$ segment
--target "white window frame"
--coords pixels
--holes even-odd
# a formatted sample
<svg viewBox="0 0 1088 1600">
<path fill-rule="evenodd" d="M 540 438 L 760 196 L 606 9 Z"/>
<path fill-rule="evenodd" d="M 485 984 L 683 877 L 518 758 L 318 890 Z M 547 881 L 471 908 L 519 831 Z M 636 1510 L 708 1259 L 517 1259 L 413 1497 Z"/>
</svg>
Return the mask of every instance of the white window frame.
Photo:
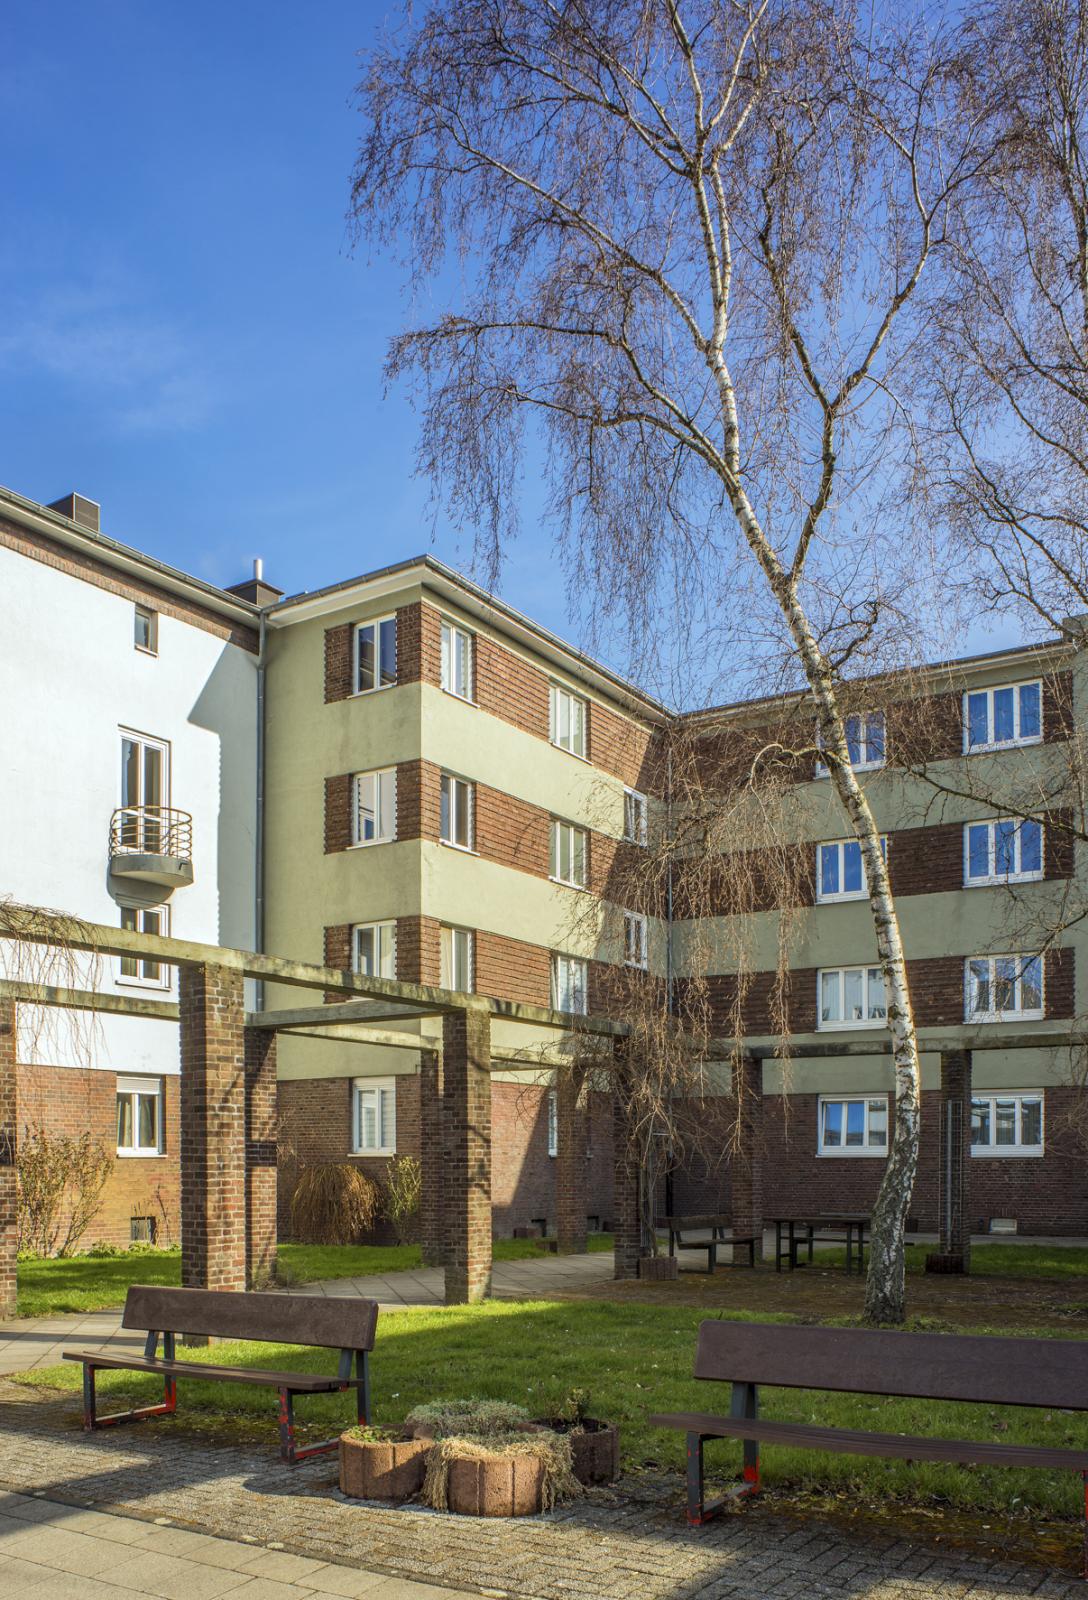
<svg viewBox="0 0 1088 1600">
<path fill-rule="evenodd" d="M 648 948 L 648 919 L 646 915 L 625 910 L 623 914 L 624 924 L 624 963 L 626 967 L 639 970 L 647 970 L 649 965 Z"/>
<path fill-rule="evenodd" d="M 396 958 L 397 954 L 397 925 L 395 919 L 376 922 L 352 925 L 352 971 L 358 974 L 363 974 L 361 947 L 365 933 L 374 935 L 378 955 L 377 970 L 368 975 L 395 980 L 397 976 Z"/>
<path fill-rule="evenodd" d="M 368 618 L 353 625 L 352 641 L 352 693 L 354 697 L 376 693 L 396 686 L 398 675 L 398 663 L 399 645 L 396 612 L 373 618 Z M 360 687 L 360 634 L 371 627 L 374 631 L 375 651 L 375 676 L 378 681 L 366 688 Z M 394 634 L 393 654 L 394 658 L 392 679 L 388 682 L 381 682 L 381 629 L 385 623 L 393 623 Z"/>
<path fill-rule="evenodd" d="M 624 820 L 623 841 L 643 846 L 647 845 L 648 835 L 648 798 L 644 793 L 626 785 L 624 791 Z M 634 815 L 633 831 L 629 814 L 629 802 L 631 802 L 630 808 Z"/>
<path fill-rule="evenodd" d="M 589 841 L 587 831 L 579 826 L 553 817 L 550 828 L 550 878 L 552 882 L 579 889 L 586 889 L 588 882 Z M 581 877 L 577 871 L 580 855 Z"/>
<path fill-rule="evenodd" d="M 1036 819 L 1020 819 L 999 817 L 965 823 L 963 833 L 963 882 L 965 888 L 1042 880 L 1045 874 L 1045 827 Z M 1022 857 L 1022 829 L 1028 823 L 1032 823 L 1039 828 L 1039 868 L 1025 871 L 1019 867 L 1006 873 L 996 871 L 997 857 L 997 832 L 999 827 L 1008 824 L 1014 826 L 1015 856 L 1018 864 Z M 971 830 L 984 827 L 987 831 L 987 848 L 988 870 L 985 875 L 970 876 L 970 840 Z"/>
<path fill-rule="evenodd" d="M 886 1028 L 886 993 L 884 999 L 884 1016 L 870 1016 L 870 986 L 875 978 L 883 979 L 879 966 L 873 963 L 867 964 L 818 969 L 816 976 L 817 991 L 816 1020 L 817 1031 L 850 1031 L 880 1029 Z M 838 975 L 839 1007 L 840 1012 L 845 1012 L 845 991 L 847 974 L 862 973 L 865 1016 L 859 1020 L 835 1019 L 824 1021 L 822 1017 L 822 999 L 825 976 Z"/>
<path fill-rule="evenodd" d="M 585 959 L 560 952 L 553 952 L 551 967 L 551 993 L 553 1009 L 575 1015 L 588 1015 L 588 964 Z M 572 994 L 574 998 L 581 999 L 581 1004 L 573 1007 L 561 1004 L 562 1000 L 571 998 Z M 571 982 L 577 975 L 581 983 Z"/>
<path fill-rule="evenodd" d="M 997 1090 L 973 1091 L 971 1103 L 972 1135 L 970 1148 L 973 1157 L 1006 1159 L 1013 1158 L 1033 1159 L 1043 1156 L 1045 1148 L 1045 1095 L 1042 1089 L 1030 1090 Z M 1015 1101 L 1015 1121 L 1016 1141 L 1012 1144 L 998 1144 L 993 1141 L 996 1131 L 996 1104 L 1000 1102 Z M 1038 1102 L 1040 1137 L 1038 1144 L 1022 1144 L 1023 1106 L 1025 1101 Z M 990 1142 L 976 1145 L 973 1138 L 974 1107 L 984 1104 L 988 1104 L 988 1127 Z"/>
<path fill-rule="evenodd" d="M 475 993 L 475 938 L 473 930 L 453 925 L 443 925 L 440 930 L 441 987 L 458 992 Z M 456 980 L 456 971 L 459 960 L 458 945 L 468 968 L 468 984 L 459 984 Z"/>
<path fill-rule="evenodd" d="M 549 735 L 551 744 L 583 760 L 587 760 L 589 709 L 588 699 L 558 683 L 552 681 L 549 686 Z M 563 741 L 562 728 L 564 704 L 566 708 L 567 740 Z M 580 724 L 580 738 L 576 737 L 575 728 L 576 719 Z M 577 707 L 578 719 L 574 714 Z"/>
<path fill-rule="evenodd" d="M 396 796 L 396 767 L 353 773 L 351 792 L 351 814 L 352 848 L 363 848 L 395 841 L 397 805 Z M 363 802 L 363 786 L 368 783 L 373 785 L 369 807 L 375 818 L 375 836 L 370 839 L 361 837 L 361 813 Z M 387 778 L 391 780 L 387 785 L 382 781 Z"/>
<path fill-rule="evenodd" d="M 133 623 L 134 631 L 133 641 L 135 649 L 141 653 L 157 657 L 158 651 L 158 631 L 159 615 L 157 611 L 146 605 L 139 603 L 134 603 Z M 136 636 L 137 624 L 141 617 L 146 618 L 148 623 L 148 644 L 141 644 Z"/>
<path fill-rule="evenodd" d="M 546 1109 L 547 1115 L 547 1156 L 554 1158 L 558 1153 L 558 1099 L 557 1092 L 554 1088 L 547 1091 Z"/>
<path fill-rule="evenodd" d="M 354 1078 L 352 1083 L 351 1127 L 352 1155 L 370 1157 L 383 1157 L 396 1155 L 396 1077 L 390 1076 L 379 1078 Z M 376 1115 L 377 1144 L 369 1145 L 363 1144 L 363 1096 L 372 1093 L 377 1096 Z M 383 1113 L 385 1094 L 389 1096 L 389 1128 Z M 381 1136 L 386 1132 L 391 1132 L 392 1138 L 387 1141 Z"/>
<path fill-rule="evenodd" d="M 440 842 L 452 848 L 470 852 L 474 852 L 475 785 L 470 781 L 443 771 L 440 778 Z M 458 831 L 458 821 L 463 818 L 466 824 L 464 831 L 467 843 L 454 837 Z M 445 814 L 448 833 L 443 830 L 443 810 Z"/>
<path fill-rule="evenodd" d="M 964 966 L 964 999 L 965 1021 L 969 1023 L 983 1023 L 1013 1020 L 1027 1021 L 1044 1019 L 1046 998 L 1045 989 L 1045 961 L 1041 955 L 1022 952 L 1007 952 L 990 955 L 967 956 Z M 1020 1007 L 997 1009 L 992 1005 L 986 1010 L 972 1010 L 974 965 L 984 963 L 988 966 L 987 984 L 989 997 L 993 1001 L 998 980 L 997 963 L 1012 962 L 1021 964 L 1021 971 L 1002 975 L 1001 982 L 1013 981 L 1015 998 L 1019 999 L 1023 978 L 1022 966 L 1029 962 L 1038 962 L 1040 1006 L 1025 1009 Z"/>
<path fill-rule="evenodd" d="M 170 990 L 172 983 L 172 970 L 169 965 L 139 956 L 118 956 L 116 981 L 119 985 L 134 986 L 159 990 Z M 129 917 L 135 922 L 132 931 L 140 933 L 154 933 L 168 938 L 170 929 L 170 906 L 164 903 L 152 906 L 119 906 L 120 925 L 123 930 Z M 150 928 L 146 926 L 148 914 L 158 917 L 158 928 Z M 135 966 L 136 971 L 125 971 L 127 963 Z"/>
<path fill-rule="evenodd" d="M 851 714 L 843 718 L 849 742 L 849 725 L 856 721 L 860 726 L 859 748 L 865 752 L 863 759 L 851 763 L 852 770 L 856 772 L 878 770 L 886 765 L 886 714 L 882 709 Z M 881 752 L 878 758 L 870 758 L 868 754 L 870 720 L 876 718 L 880 720 L 881 735 L 880 740 Z M 821 778 L 829 776 L 829 768 L 818 758 L 815 767 L 815 776 Z M 816 737 L 817 745 L 821 744 L 821 736 L 818 728 Z"/>
<path fill-rule="evenodd" d="M 1043 742 L 1043 687 L 1041 678 L 1034 678 L 964 691 L 962 701 L 963 754 L 971 754 L 1028 746 Z M 1014 691 L 1014 736 L 1009 740 L 995 740 L 992 736 L 994 728 L 994 695 L 1008 690 Z M 1036 687 L 1039 695 L 1039 733 L 1024 736 L 1020 735 L 1021 711 L 1021 694 L 1024 688 Z M 987 730 L 991 737 L 977 744 L 970 743 L 969 705 L 971 698 L 978 695 L 985 695 L 987 699 Z"/>
<path fill-rule="evenodd" d="M 845 883 L 845 854 L 848 847 L 855 846 L 861 854 L 860 842 L 855 839 L 837 840 L 817 841 L 815 849 L 816 904 L 828 904 L 864 900 L 868 899 L 869 891 L 863 857 L 860 861 L 862 886 L 859 890 L 841 890 L 834 892 L 823 892 L 822 851 L 836 849 L 838 856 L 838 882 Z M 887 837 L 882 835 L 880 843 L 883 854 L 887 858 Z"/>
<path fill-rule="evenodd" d="M 869 1094 L 819 1095 L 817 1110 L 817 1156 L 821 1158 L 844 1159 L 886 1158 L 890 1147 L 891 1117 L 888 1094 L 884 1093 Z M 862 1145 L 824 1145 L 825 1114 L 824 1107 L 835 1103 L 843 1107 L 843 1135 L 845 1140 L 847 1109 L 850 1105 L 861 1104 L 864 1108 L 863 1141 Z M 884 1141 L 883 1145 L 870 1143 L 870 1120 L 873 1110 L 878 1107 L 882 1109 L 884 1117 Z"/>
<path fill-rule="evenodd" d="M 440 685 L 443 691 L 467 703 L 474 703 L 475 636 L 459 624 L 443 618 L 441 622 L 440 645 Z M 465 686 L 463 690 L 456 686 L 456 665 L 458 640 L 463 644 L 463 662 L 465 678 Z"/>
<path fill-rule="evenodd" d="M 165 1153 L 164 1122 L 165 1099 L 162 1076 L 125 1074 L 116 1076 L 116 1098 L 118 1103 L 124 1098 L 131 1099 L 131 1118 L 134 1140 L 139 1139 L 139 1109 L 137 1101 L 140 1097 L 156 1100 L 156 1143 L 152 1146 L 145 1146 L 135 1143 L 131 1146 L 121 1146 L 119 1139 L 119 1126 L 116 1147 L 117 1157 L 124 1159 L 161 1157 Z M 120 1120 L 118 1105 L 117 1112 L 118 1125 Z"/>
</svg>

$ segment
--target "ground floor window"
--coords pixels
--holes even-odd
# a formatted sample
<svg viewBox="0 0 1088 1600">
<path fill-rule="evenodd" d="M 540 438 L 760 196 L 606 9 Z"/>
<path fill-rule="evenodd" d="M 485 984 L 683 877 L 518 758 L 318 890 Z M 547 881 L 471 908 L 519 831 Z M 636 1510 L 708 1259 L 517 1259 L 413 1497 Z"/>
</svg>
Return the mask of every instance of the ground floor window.
<svg viewBox="0 0 1088 1600">
<path fill-rule="evenodd" d="M 886 1096 L 841 1098 L 821 1097 L 819 1103 L 819 1130 L 818 1153 L 822 1155 L 845 1156 L 886 1155 L 888 1140 L 888 1102 Z"/>
<path fill-rule="evenodd" d="M 117 1082 L 117 1152 L 119 1156 L 157 1156 L 163 1152 L 163 1084 L 160 1078 L 118 1076 Z"/>
<path fill-rule="evenodd" d="M 974 1155 L 1013 1155 L 1020 1156 L 1043 1155 L 1043 1095 L 1041 1091 L 1027 1093 L 1000 1092 L 973 1096 L 971 1118 L 971 1148 Z"/>
<path fill-rule="evenodd" d="M 381 1079 L 356 1079 L 353 1083 L 353 1153 L 369 1155 L 393 1155 L 396 1150 L 396 1087 L 394 1078 Z"/>
</svg>

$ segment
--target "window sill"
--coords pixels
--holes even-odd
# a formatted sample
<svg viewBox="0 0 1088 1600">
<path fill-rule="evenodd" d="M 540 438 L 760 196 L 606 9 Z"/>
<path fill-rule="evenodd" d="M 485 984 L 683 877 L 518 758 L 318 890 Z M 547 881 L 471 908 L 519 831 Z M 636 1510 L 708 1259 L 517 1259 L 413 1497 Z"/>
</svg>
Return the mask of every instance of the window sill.
<svg viewBox="0 0 1088 1600">
<path fill-rule="evenodd" d="M 964 888 L 968 889 L 973 888 L 999 886 L 1003 887 L 1012 884 L 1044 881 L 1044 875 L 1043 870 L 1033 872 L 970 878 L 965 877 Z"/>
<path fill-rule="evenodd" d="M 354 1158 L 390 1158 L 396 1155 L 396 1147 L 382 1147 L 373 1149 L 353 1149 L 349 1154 Z"/>
<path fill-rule="evenodd" d="M 1001 1160 L 1018 1159 L 1041 1159 L 1045 1153 L 1043 1147 L 979 1147 L 971 1146 L 971 1155 L 973 1159 L 997 1159 Z"/>
<path fill-rule="evenodd" d="M 471 697 L 462 695 L 451 689 L 446 688 L 444 685 L 440 685 L 440 692 L 462 704 L 465 704 L 479 710 L 479 702 L 475 699 Z"/>
<path fill-rule="evenodd" d="M 169 993 L 173 987 L 171 982 L 164 983 L 151 980 L 146 980 L 125 976 L 118 976 L 115 980 L 118 986 L 141 990 L 152 993 Z"/>
<path fill-rule="evenodd" d="M 850 763 L 852 770 L 855 774 L 885 769 L 886 763 L 883 759 L 879 761 Z M 814 780 L 819 781 L 830 779 L 830 770 L 825 767 L 817 767 L 814 772 Z"/>
<path fill-rule="evenodd" d="M 827 1150 L 817 1150 L 816 1155 L 817 1159 L 846 1159 L 850 1160 L 863 1159 L 887 1159 L 887 1149 L 849 1149 L 835 1150 L 829 1149 Z"/>
<path fill-rule="evenodd" d="M 815 1031 L 823 1033 L 874 1031 L 886 1031 L 887 1024 L 885 1018 L 861 1022 L 830 1022 L 824 1023 L 818 1022 Z"/>
<path fill-rule="evenodd" d="M 562 879 L 549 875 L 548 881 L 555 886 L 569 888 L 578 892 L 587 893 L 591 892 L 587 884 L 581 884 Z"/>
<path fill-rule="evenodd" d="M 591 764 L 588 756 L 580 754 L 557 743 L 555 740 L 549 739 L 549 743 L 551 747 L 580 761 L 588 765 Z"/>
<path fill-rule="evenodd" d="M 967 756 L 1035 746 L 1044 743 L 1043 735 L 1004 741 L 964 745 L 963 754 Z"/>
<path fill-rule="evenodd" d="M 966 1015 L 965 1020 L 965 1025 L 981 1025 L 997 1023 L 1010 1023 L 1041 1021 L 1045 1020 L 1045 1014 L 1043 1010 L 1033 1010 L 1028 1012 L 1010 1013 L 993 1013 Z"/>
<path fill-rule="evenodd" d="M 857 892 L 848 892 L 839 894 L 817 895 L 815 903 L 817 906 L 846 903 L 864 903 L 868 901 L 869 897 L 867 890 Z"/>
<path fill-rule="evenodd" d="M 355 850 L 373 848 L 373 847 L 397 842 L 394 837 L 370 840 L 356 841 L 347 847 L 348 850 Z"/>
<path fill-rule="evenodd" d="M 123 1149 L 117 1148 L 116 1153 L 117 1159 L 165 1159 L 166 1151 L 154 1149 Z"/>
<path fill-rule="evenodd" d="M 136 644 L 134 644 L 134 650 L 138 653 L 154 658 L 157 658 L 159 654 L 158 650 Z"/>
<path fill-rule="evenodd" d="M 460 845 L 453 841 L 439 838 L 438 843 L 444 848 L 455 851 L 459 854 L 478 857 L 480 853 L 477 849 L 471 846 Z"/>
</svg>

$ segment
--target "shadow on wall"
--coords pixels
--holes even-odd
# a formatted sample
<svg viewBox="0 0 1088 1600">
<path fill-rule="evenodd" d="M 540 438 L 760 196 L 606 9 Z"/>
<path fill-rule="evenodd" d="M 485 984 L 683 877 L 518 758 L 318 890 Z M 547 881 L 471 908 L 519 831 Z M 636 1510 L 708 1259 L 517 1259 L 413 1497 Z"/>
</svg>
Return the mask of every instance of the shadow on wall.
<svg viewBox="0 0 1088 1600">
<path fill-rule="evenodd" d="M 218 899 L 218 942 L 226 947 L 253 948 L 255 941 L 255 854 L 256 848 L 257 672 L 256 655 L 226 643 L 191 710 L 188 722 L 217 736 L 219 756 L 219 795 L 216 864 Z M 201 850 L 200 839 L 195 840 L 195 849 Z"/>
</svg>

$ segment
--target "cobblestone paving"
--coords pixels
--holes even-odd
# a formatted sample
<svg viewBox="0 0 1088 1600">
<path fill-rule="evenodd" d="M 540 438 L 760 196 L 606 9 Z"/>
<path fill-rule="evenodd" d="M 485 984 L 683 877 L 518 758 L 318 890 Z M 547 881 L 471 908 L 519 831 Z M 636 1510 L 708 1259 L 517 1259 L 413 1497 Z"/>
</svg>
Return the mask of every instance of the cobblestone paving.
<svg viewBox="0 0 1088 1600">
<path fill-rule="evenodd" d="M 271 1440 L 267 1451 L 212 1444 L 178 1424 L 148 1424 L 87 1437 L 80 1432 L 72 1397 L 52 1400 L 0 1379 L 0 1484 L 12 1491 L 146 1519 L 166 1518 L 179 1527 L 275 1547 L 298 1556 L 463 1590 L 544 1600 L 854 1600 L 1014 1600 L 1025 1595 L 1070 1600 L 1086 1592 L 1075 1576 L 944 1553 L 885 1535 L 844 1535 L 813 1518 L 801 1523 L 771 1517 L 755 1503 L 699 1532 L 689 1531 L 660 1493 L 594 1491 L 574 1507 L 547 1517 L 492 1522 L 461 1519 L 414 1508 L 382 1509 L 342 1501 L 336 1495 L 334 1458 L 319 1458 L 292 1470 L 278 1463 Z"/>
</svg>

